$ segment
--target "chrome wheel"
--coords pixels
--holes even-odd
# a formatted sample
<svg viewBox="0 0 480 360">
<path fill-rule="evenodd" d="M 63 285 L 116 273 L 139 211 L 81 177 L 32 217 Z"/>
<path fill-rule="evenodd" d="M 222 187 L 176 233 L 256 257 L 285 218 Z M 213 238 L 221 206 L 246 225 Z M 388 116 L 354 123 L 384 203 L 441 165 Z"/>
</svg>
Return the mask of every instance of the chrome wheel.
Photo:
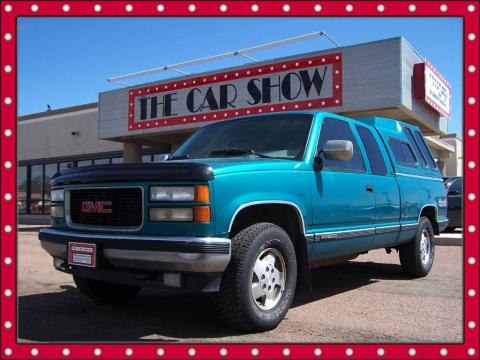
<svg viewBox="0 0 480 360">
<path fill-rule="evenodd" d="M 431 236 L 429 232 L 425 229 L 422 233 L 420 243 L 420 252 L 421 260 L 423 264 L 427 264 L 429 262 L 431 255 Z"/>
<path fill-rule="evenodd" d="M 286 269 L 285 262 L 282 255 L 278 250 L 271 248 L 267 248 L 260 253 L 255 262 L 253 268 L 251 280 L 251 292 L 256 305 L 263 310 L 270 310 L 277 305 L 285 289 L 286 277 Z"/>
</svg>

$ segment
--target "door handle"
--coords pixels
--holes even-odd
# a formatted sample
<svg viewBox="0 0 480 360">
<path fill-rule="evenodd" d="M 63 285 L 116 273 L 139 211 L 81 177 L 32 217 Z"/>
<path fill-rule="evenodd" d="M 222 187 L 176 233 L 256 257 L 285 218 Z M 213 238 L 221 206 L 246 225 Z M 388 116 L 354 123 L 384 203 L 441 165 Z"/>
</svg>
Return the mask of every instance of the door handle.
<svg viewBox="0 0 480 360">
<path fill-rule="evenodd" d="M 372 185 L 367 184 L 366 187 L 365 186 L 367 192 L 373 192 L 374 190 Z"/>
</svg>

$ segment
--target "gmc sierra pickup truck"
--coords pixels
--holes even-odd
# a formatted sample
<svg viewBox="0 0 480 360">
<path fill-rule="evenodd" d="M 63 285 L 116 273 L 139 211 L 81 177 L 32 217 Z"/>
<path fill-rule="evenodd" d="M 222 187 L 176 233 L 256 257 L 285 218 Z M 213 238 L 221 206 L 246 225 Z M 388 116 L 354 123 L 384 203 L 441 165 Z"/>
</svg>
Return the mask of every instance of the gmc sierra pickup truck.
<svg viewBox="0 0 480 360">
<path fill-rule="evenodd" d="M 276 327 L 287 313 L 297 288 L 310 288 L 310 268 L 351 259 L 372 249 L 397 250 L 405 273 L 420 278 L 430 272 L 434 258 L 434 234 L 438 234 L 448 225 L 446 193 L 439 170 L 418 128 L 395 120 L 376 118 L 351 119 L 325 112 L 286 112 L 217 122 L 199 129 L 166 162 L 101 165 L 63 170 L 52 178 L 52 227 L 40 230 L 39 236 L 42 246 L 53 258 L 54 268 L 72 275 L 79 290 L 91 300 L 106 303 L 122 302 L 133 299 L 142 287 L 156 287 L 166 291 L 213 292 L 218 316 L 231 326 L 249 331 L 262 331 Z"/>
</svg>

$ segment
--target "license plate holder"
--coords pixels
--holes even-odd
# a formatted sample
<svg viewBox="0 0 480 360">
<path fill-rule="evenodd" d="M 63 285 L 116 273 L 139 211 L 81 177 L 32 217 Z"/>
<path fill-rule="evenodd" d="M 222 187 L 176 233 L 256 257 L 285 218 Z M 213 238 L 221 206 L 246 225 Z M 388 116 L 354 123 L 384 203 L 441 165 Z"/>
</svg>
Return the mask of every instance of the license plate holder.
<svg viewBox="0 0 480 360">
<path fill-rule="evenodd" d="M 73 265 L 94 268 L 96 265 L 96 244 L 89 243 L 69 242 L 68 245 L 68 264 Z"/>
</svg>

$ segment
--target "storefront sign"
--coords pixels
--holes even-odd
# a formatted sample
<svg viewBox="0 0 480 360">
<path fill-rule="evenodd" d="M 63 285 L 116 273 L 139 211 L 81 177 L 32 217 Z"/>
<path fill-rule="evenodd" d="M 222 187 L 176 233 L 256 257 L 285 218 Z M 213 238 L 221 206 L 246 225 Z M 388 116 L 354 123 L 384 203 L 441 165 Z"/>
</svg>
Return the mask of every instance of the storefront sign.
<svg viewBox="0 0 480 360">
<path fill-rule="evenodd" d="M 417 64 L 414 65 L 414 81 L 415 97 L 420 100 L 424 100 L 427 104 L 443 116 L 448 118 L 450 115 L 450 103 L 451 89 L 450 85 L 438 71 L 427 61 L 423 63 Z"/>
<path fill-rule="evenodd" d="M 177 80 L 173 82 L 155 84 L 131 90 L 129 94 L 129 131 L 199 122 L 214 121 L 244 115 L 251 115 L 269 112 L 290 111 L 342 106 L 342 62 L 341 53 L 333 53 L 320 56 L 306 57 L 280 62 L 262 64 L 257 66 Z"/>
</svg>

